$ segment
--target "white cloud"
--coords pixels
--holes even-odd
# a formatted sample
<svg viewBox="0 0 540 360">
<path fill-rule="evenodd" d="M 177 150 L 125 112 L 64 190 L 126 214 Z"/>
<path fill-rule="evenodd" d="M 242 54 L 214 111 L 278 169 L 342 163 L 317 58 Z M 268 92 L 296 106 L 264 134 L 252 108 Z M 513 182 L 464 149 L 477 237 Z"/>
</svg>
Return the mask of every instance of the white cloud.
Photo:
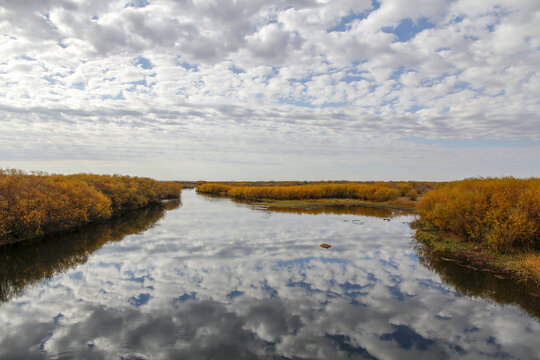
<svg viewBox="0 0 540 360">
<path fill-rule="evenodd" d="M 260 138 L 272 134 L 264 143 L 288 143 L 291 157 L 308 147 L 322 156 L 327 149 L 313 146 L 332 139 L 336 152 L 360 151 L 358 142 L 348 147 L 349 138 L 374 140 L 363 144 L 373 148 L 372 156 L 383 150 L 390 139 L 402 152 L 411 150 L 406 139 L 493 139 L 522 141 L 513 144 L 526 148 L 529 141 L 540 142 L 538 66 L 540 62 L 540 38 L 536 30 L 540 12 L 536 1 L 417 2 L 381 1 L 378 9 L 372 1 L 292 2 L 238 1 L 225 4 L 202 1 L 152 1 L 129 7 L 125 1 L 82 2 L 52 1 L 4 2 L 0 14 L 0 100 L 2 129 L 8 141 L 0 146 L 0 159 L 6 167 L 12 159 L 31 161 L 38 152 L 52 161 L 65 160 L 53 154 L 44 139 L 44 127 L 54 127 L 57 146 L 72 148 L 72 159 L 99 160 L 100 147 L 118 155 L 135 143 L 141 153 L 158 153 L 172 161 L 185 144 L 208 144 L 218 130 L 229 140 L 220 140 L 216 152 L 224 152 L 241 144 L 247 149 L 260 147 Z M 238 167 L 248 172 L 244 150 L 233 155 L 239 161 Z M 14 150 L 14 143 L 25 139 L 27 152 Z M 83 147 L 94 150 L 81 151 L 73 147 L 74 135 Z M 537 176 L 529 165 L 517 173 Z M 155 135 L 167 140 L 167 148 L 160 147 Z M 281 172 L 281 177 L 297 177 L 303 174 Z M 176 177 L 200 175 L 178 171 Z M 328 171 L 316 178 L 334 177 Z M 223 172 L 215 172 L 214 179 L 226 176 Z M 497 155 L 507 150 L 500 146 Z M 352 171 L 346 177 L 357 176 Z M 449 155 L 457 150 L 447 149 Z"/>
</svg>

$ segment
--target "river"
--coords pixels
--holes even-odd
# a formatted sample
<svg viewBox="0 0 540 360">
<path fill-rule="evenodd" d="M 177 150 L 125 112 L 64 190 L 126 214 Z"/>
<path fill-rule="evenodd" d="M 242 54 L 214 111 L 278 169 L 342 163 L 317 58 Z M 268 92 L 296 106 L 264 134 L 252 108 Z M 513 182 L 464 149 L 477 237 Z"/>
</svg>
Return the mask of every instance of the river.
<svg viewBox="0 0 540 360">
<path fill-rule="evenodd" d="M 225 199 L 198 195 L 192 190 L 183 190 L 181 203 L 175 202 L 130 213 L 106 223 L 88 226 L 75 232 L 0 248 L 0 359 L 67 358 L 100 359 L 409 359 L 538 359 L 540 352 L 540 310 L 538 289 L 460 264 L 431 256 L 417 245 L 409 225 L 414 216 L 398 212 L 360 208 L 338 208 L 321 211 L 269 211 Z M 331 244 L 329 249 L 320 248 L 321 243 Z"/>
</svg>

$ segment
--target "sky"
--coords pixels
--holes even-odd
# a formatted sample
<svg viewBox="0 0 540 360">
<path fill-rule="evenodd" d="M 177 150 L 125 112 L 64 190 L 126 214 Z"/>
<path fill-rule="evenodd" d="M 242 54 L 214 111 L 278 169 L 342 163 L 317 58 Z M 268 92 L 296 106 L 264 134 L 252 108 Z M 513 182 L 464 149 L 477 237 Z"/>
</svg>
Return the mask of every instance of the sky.
<svg viewBox="0 0 540 360">
<path fill-rule="evenodd" d="M 0 0 L 0 167 L 47 171 L 54 173 L 118 173 L 163 179 L 202 180 L 449 180 L 477 176 L 540 176 L 540 2 L 536 0 L 409 0 L 299 0 L 293 1 L 235 0 L 95 0 Z"/>
</svg>

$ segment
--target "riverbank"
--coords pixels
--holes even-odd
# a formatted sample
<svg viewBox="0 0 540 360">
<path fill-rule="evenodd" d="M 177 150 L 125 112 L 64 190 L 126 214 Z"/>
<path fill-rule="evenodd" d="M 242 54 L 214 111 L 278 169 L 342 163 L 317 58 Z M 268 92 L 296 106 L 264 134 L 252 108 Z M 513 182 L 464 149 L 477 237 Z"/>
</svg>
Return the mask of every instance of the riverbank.
<svg viewBox="0 0 540 360">
<path fill-rule="evenodd" d="M 464 242 L 451 233 L 441 231 L 420 220 L 411 223 L 411 227 L 416 230 L 415 237 L 419 244 L 426 247 L 425 250 L 448 261 L 459 262 L 466 266 L 478 271 L 489 271 L 494 273 L 501 277 L 509 277 L 517 281 L 526 281 L 540 286 L 540 252 L 524 252 L 502 253 L 468 242 Z"/>
<path fill-rule="evenodd" d="M 375 207 L 382 207 L 403 210 L 413 210 L 421 196 L 435 185 L 435 183 L 421 182 L 367 182 L 363 183 L 353 182 L 328 182 L 312 183 L 299 185 L 294 182 L 256 183 L 206 183 L 197 187 L 197 192 L 205 194 L 224 196 L 237 200 L 265 206 L 295 208 L 310 208 L 341 205 L 357 205 Z"/>
<path fill-rule="evenodd" d="M 379 202 L 374 202 L 357 199 L 350 199 L 331 198 L 327 199 L 317 199 L 295 200 L 276 200 L 268 199 L 248 201 L 240 201 L 240 202 L 252 205 L 266 207 L 270 209 L 274 208 L 293 209 L 303 209 L 307 210 L 318 209 L 327 207 L 342 206 L 359 206 L 397 210 L 413 212 L 418 201 L 413 201 L 408 198 L 399 198 L 393 201 Z"/>
<path fill-rule="evenodd" d="M 417 206 L 417 211 L 421 218 L 411 225 L 417 229 L 416 238 L 435 252 L 444 256 L 465 259 L 485 270 L 492 269 L 510 274 L 516 279 L 532 281 L 540 285 L 540 178 L 518 179 L 506 177 L 504 178 L 479 178 L 452 182 L 426 193 Z"/>
<path fill-rule="evenodd" d="M 0 245 L 32 239 L 53 233 L 72 230 L 86 224 L 103 221 L 129 210 L 137 209 L 169 199 L 179 199 L 182 187 L 175 182 L 162 182 L 147 178 L 113 175 L 76 174 L 72 175 L 51 175 L 40 172 L 27 173 L 12 169 L 0 170 Z"/>
<path fill-rule="evenodd" d="M 449 261 L 459 262 L 466 266 L 478 271 L 487 271 L 492 272 L 501 277 L 511 278 L 517 281 L 526 281 L 540 286 L 540 252 L 523 253 L 519 252 L 502 254 L 484 247 L 476 246 L 472 243 L 463 242 L 453 234 L 440 231 L 421 220 L 417 220 L 410 225 L 416 230 L 415 238 L 433 254 Z M 338 206 L 348 207 L 357 206 L 404 211 L 410 213 L 416 213 L 416 206 L 419 202 L 403 199 L 401 203 L 395 201 L 378 203 L 355 199 L 322 199 L 300 200 L 280 200 L 242 201 L 231 199 L 239 202 L 271 211 L 291 210 L 291 212 L 303 210 L 307 212 L 327 209 Z"/>
<path fill-rule="evenodd" d="M 473 263 L 482 271 L 494 271 L 509 274 L 514 278 L 540 283 L 540 178 L 518 179 L 507 177 L 503 178 L 490 178 L 468 179 L 446 183 L 409 182 L 337 183 L 324 182 L 311 184 L 283 183 L 210 183 L 199 185 L 197 192 L 216 195 L 230 198 L 235 201 L 270 210 L 301 210 L 305 212 L 338 206 L 361 206 L 402 210 L 416 213 L 420 217 L 415 223 L 417 240 L 440 255 Z"/>
</svg>

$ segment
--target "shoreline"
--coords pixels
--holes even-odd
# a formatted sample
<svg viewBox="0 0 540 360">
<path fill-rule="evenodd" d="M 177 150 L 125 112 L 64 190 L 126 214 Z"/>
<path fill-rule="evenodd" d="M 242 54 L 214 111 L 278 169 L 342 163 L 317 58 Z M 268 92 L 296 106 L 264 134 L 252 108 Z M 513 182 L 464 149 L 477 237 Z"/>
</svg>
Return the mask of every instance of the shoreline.
<svg viewBox="0 0 540 360">
<path fill-rule="evenodd" d="M 294 200 L 275 200 L 271 199 L 249 200 L 244 200 L 238 199 L 225 195 L 218 195 L 198 192 L 205 196 L 216 196 L 220 198 L 226 198 L 234 202 L 254 206 L 261 206 L 271 208 L 308 209 L 306 210 L 335 206 L 359 206 L 381 208 L 405 211 L 413 213 L 416 213 L 415 206 L 416 201 L 396 201 L 376 202 L 358 199 L 342 198 L 328 198 L 316 199 Z"/>
<path fill-rule="evenodd" d="M 4 246 L 45 238 L 47 236 L 64 234 L 78 231 L 82 228 L 88 226 L 105 223 L 111 220 L 129 213 L 132 212 L 145 209 L 154 206 L 159 206 L 163 204 L 167 204 L 169 202 L 181 201 L 181 196 L 175 198 L 165 198 L 160 200 L 156 202 L 152 202 L 140 207 L 125 208 L 112 214 L 111 217 L 104 219 L 99 219 L 92 221 L 86 222 L 78 225 L 56 230 L 50 231 L 36 236 L 13 239 L 0 239 L 0 248 Z"/>
<path fill-rule="evenodd" d="M 540 253 L 512 253 L 502 254 L 486 249 L 474 244 L 461 241 L 451 234 L 447 234 L 440 231 L 419 220 L 411 222 L 410 226 L 416 231 L 414 237 L 420 246 L 425 247 L 426 250 L 438 256 L 445 261 L 456 262 L 463 266 L 479 271 L 493 272 L 496 277 L 509 277 L 513 280 L 519 282 L 531 282 L 538 287 L 540 287 L 540 274 L 527 264 L 525 259 L 529 256 L 534 257 L 540 257 Z"/>
<path fill-rule="evenodd" d="M 540 287 L 540 273 L 535 273 L 526 263 L 524 259 L 528 254 L 523 253 L 501 254 L 452 238 L 451 234 L 445 234 L 435 228 L 431 228 L 419 219 L 410 223 L 411 228 L 416 230 L 414 237 L 417 242 L 431 252 L 446 261 L 459 262 L 461 266 L 469 267 L 477 271 L 493 272 L 496 277 L 510 278 L 514 281 L 520 282 L 524 281 L 531 282 L 535 285 Z M 216 195 L 220 198 L 226 198 L 234 202 L 264 208 L 269 211 L 283 209 L 307 210 L 322 209 L 335 206 L 359 206 L 404 211 L 417 215 L 415 204 L 419 201 L 403 201 L 371 202 L 366 200 L 334 198 L 295 200 L 275 200 L 271 199 L 251 200 L 241 200 L 225 195 Z M 217 196 L 212 194 L 200 193 L 204 195 Z M 532 254 L 532 256 L 540 256 L 540 254 Z"/>
</svg>

